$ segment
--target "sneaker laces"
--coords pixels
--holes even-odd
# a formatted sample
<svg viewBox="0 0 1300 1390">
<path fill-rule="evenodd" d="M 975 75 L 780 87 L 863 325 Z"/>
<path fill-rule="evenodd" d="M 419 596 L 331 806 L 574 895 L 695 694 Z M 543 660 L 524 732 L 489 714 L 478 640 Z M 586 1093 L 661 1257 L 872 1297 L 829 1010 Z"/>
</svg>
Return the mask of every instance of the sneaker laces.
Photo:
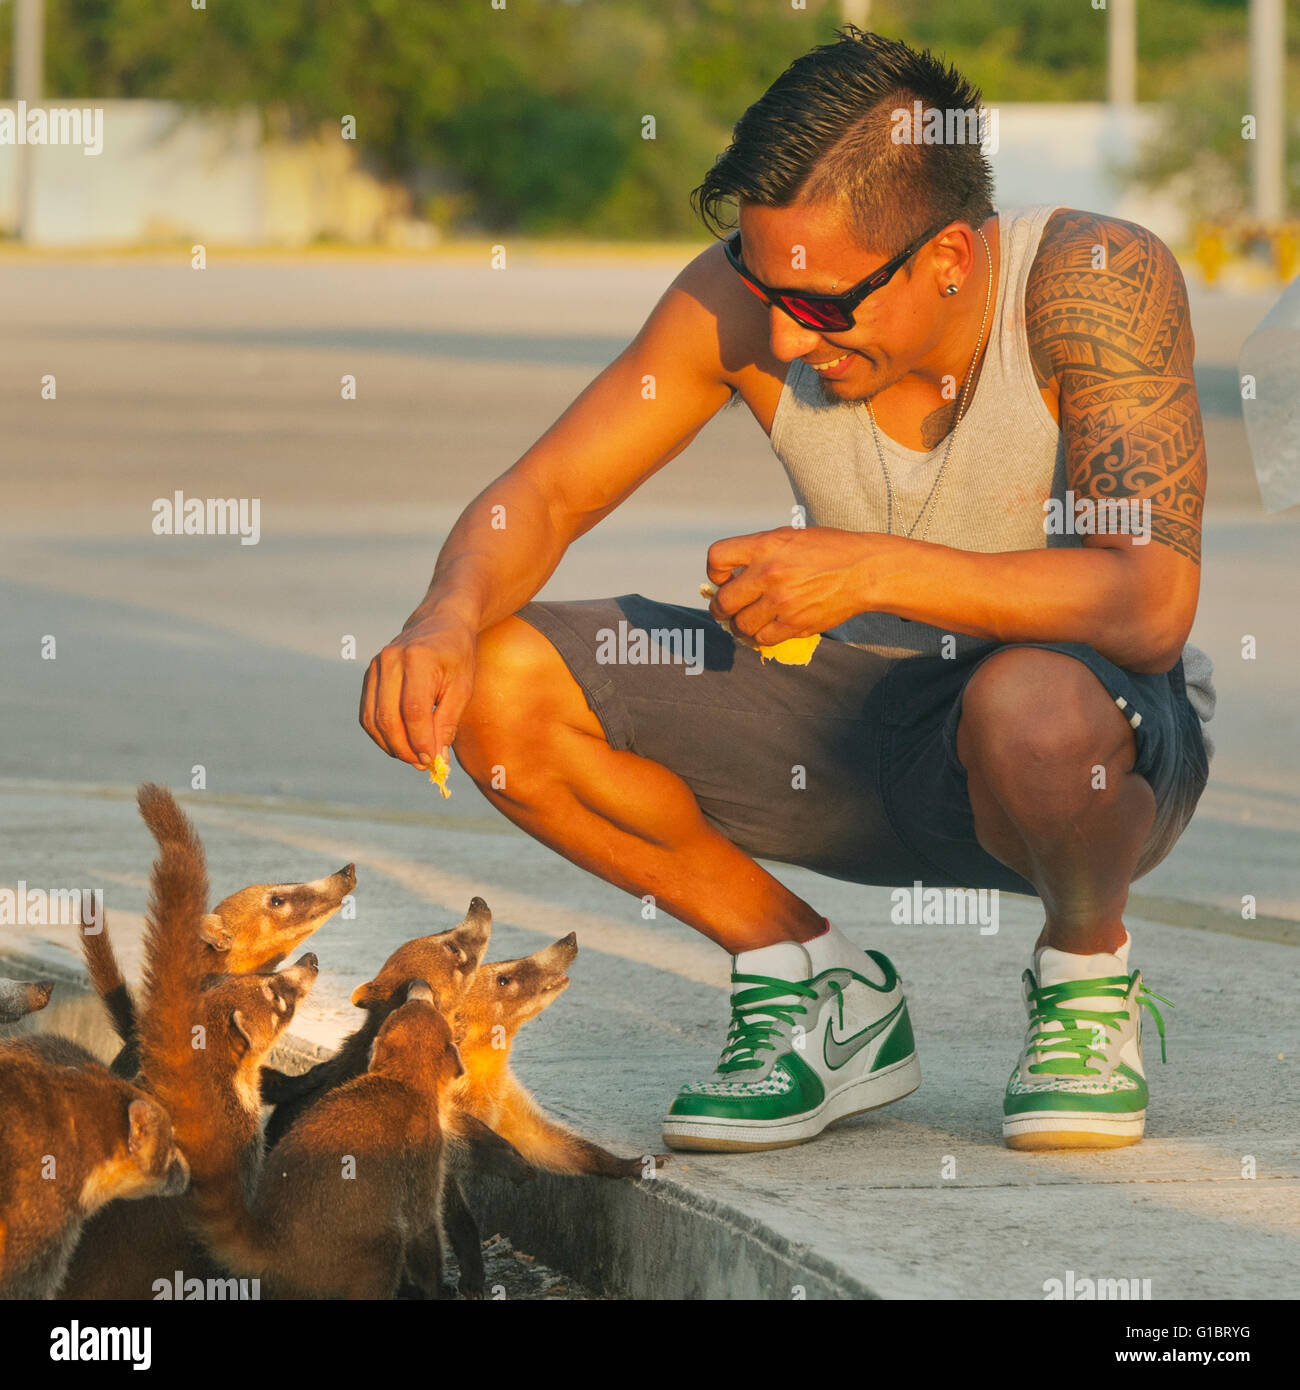
<svg viewBox="0 0 1300 1390">
<path fill-rule="evenodd" d="M 1030 1034 L 1025 1045 L 1027 1053 L 1067 1052 L 1073 1055 L 1052 1058 L 1029 1065 L 1030 1073 L 1093 1076 L 1102 1074 L 1089 1065 L 1094 1058 L 1104 1062 L 1107 1043 L 1107 1025 L 1128 1020 L 1129 1010 L 1086 1010 L 1070 1007 L 1070 1000 L 1086 997 L 1092 999 L 1127 999 L 1133 981 L 1129 975 L 1066 981 L 1029 990 Z M 1171 1001 L 1146 989 L 1138 973 L 1134 1003 L 1148 1009 L 1155 1018 L 1161 1046 L 1161 1064 L 1166 1062 L 1164 1019 L 1152 1000 L 1174 1007 Z"/>
<path fill-rule="evenodd" d="M 759 975 L 732 974 L 732 985 L 747 985 L 753 987 L 734 992 L 731 1001 L 731 1021 L 726 1042 L 717 1069 L 719 1073 L 755 1069 L 763 1066 L 763 1059 L 756 1054 L 763 1050 L 776 1050 L 777 1028 L 795 1026 L 795 1016 L 806 1014 L 806 1004 L 797 1002 L 797 998 L 816 999 L 817 991 L 808 984 Z"/>
</svg>

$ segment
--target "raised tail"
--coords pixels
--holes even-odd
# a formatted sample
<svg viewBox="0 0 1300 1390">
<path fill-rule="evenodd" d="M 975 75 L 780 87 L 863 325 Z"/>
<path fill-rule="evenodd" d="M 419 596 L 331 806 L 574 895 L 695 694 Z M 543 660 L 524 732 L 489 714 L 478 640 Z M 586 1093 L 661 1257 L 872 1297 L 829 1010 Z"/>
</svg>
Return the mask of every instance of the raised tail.
<svg viewBox="0 0 1300 1390">
<path fill-rule="evenodd" d="M 154 783 L 144 783 L 137 789 L 137 803 L 141 816 L 160 848 L 176 842 L 202 861 L 204 854 L 203 848 L 192 822 L 177 804 L 169 789 Z"/>
<path fill-rule="evenodd" d="M 124 1043 L 130 1043 L 135 1039 L 137 1021 L 135 1007 L 112 946 L 106 919 L 101 924 L 100 930 L 93 935 L 83 931 L 81 935 L 82 953 L 92 985 L 105 1006 L 115 1031 Z"/>
<path fill-rule="evenodd" d="M 136 1078 L 140 1068 L 140 1051 L 137 1014 L 134 1001 L 114 953 L 105 918 L 96 934 L 81 933 L 82 951 L 92 985 L 105 1007 L 113 1027 L 123 1044 L 110 1066 L 113 1075 L 129 1080 Z"/>
<path fill-rule="evenodd" d="M 191 1031 L 199 1016 L 198 999 L 201 981 L 209 968 L 199 924 L 207 908 L 208 886 L 205 854 L 194 828 L 165 788 L 146 783 L 139 790 L 140 811 L 159 843 L 159 852 L 152 866 L 145 935 L 144 1004 L 138 1023 L 144 1070 L 154 1089 L 163 1097 L 169 1083 L 184 1087 L 187 1064 L 194 1055 Z"/>
</svg>

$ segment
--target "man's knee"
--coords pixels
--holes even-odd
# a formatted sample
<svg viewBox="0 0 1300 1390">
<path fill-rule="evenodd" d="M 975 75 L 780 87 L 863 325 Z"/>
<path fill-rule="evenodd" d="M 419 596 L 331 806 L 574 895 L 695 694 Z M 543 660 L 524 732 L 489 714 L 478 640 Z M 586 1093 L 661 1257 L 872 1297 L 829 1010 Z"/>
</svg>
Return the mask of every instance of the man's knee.
<svg viewBox="0 0 1300 1390">
<path fill-rule="evenodd" d="M 491 775 L 491 768 L 508 758 L 525 767 L 527 759 L 541 756 L 549 735 L 559 726 L 583 722 L 583 714 L 599 729 L 578 684 L 549 640 L 525 620 L 512 615 L 482 632 L 477 640 L 474 688 L 458 726 L 456 749 L 458 760 L 476 781 Z"/>
<path fill-rule="evenodd" d="M 992 778 L 1038 783 L 1045 780 L 1085 778 L 1081 785 L 1087 787 L 1096 766 L 1124 772 L 1132 768 L 1136 750 L 1131 728 L 1097 678 L 1083 663 L 1063 653 L 1017 646 L 994 654 L 983 662 L 966 684 L 958 733 L 958 756 L 966 768 Z"/>
</svg>

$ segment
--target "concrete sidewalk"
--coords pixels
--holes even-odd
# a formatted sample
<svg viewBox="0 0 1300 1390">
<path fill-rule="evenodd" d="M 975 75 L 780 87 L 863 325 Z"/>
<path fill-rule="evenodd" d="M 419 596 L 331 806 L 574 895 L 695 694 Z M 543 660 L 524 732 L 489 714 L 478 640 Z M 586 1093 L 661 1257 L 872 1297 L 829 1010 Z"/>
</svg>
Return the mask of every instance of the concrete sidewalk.
<svg viewBox="0 0 1300 1390">
<path fill-rule="evenodd" d="M 554 1179 L 515 1191 L 480 1185 L 484 1225 L 594 1288 L 637 1297 L 869 1297 L 1043 1298 L 1045 1281 L 1067 1277 L 1150 1279 L 1154 1298 L 1291 1298 L 1300 1293 L 1300 1163 L 1294 1077 L 1300 1043 L 1294 1000 L 1295 945 L 1131 918 L 1135 955 L 1153 987 L 1169 997 L 1169 1064 L 1162 1067 L 1153 1027 L 1145 1050 L 1153 1097 L 1147 1140 L 1137 1147 L 1098 1154 L 1013 1154 L 1000 1145 L 1000 1096 L 1023 1031 L 1018 979 L 1041 918 L 1032 900 L 1003 897 L 1000 929 L 890 926 L 888 890 L 864 889 L 773 865 L 858 940 L 884 948 L 900 967 L 911 1000 L 925 1080 L 919 1092 L 881 1112 L 841 1123 L 812 1145 L 748 1156 L 677 1155 L 652 1184 Z M 621 1153 L 659 1152 L 658 1120 L 679 1083 L 711 1071 L 725 1028 L 726 957 L 676 922 L 641 922 L 639 903 L 581 873 L 505 824 L 456 814 L 468 799 L 464 775 L 452 779 L 459 801 L 398 814 L 203 793 L 185 797 L 208 846 L 215 898 L 250 880 L 314 877 L 351 858 L 359 870 L 355 921 L 333 920 L 313 940 L 323 972 L 293 1031 L 305 1051 L 331 1046 L 358 1018 L 347 997 L 400 940 L 454 923 L 477 891 L 494 909 L 493 957 L 516 955 L 574 929 L 581 947 L 569 992 L 518 1041 L 517 1071 L 550 1110 Z M 2 884 L 20 864 L 28 885 L 104 885 L 115 937 L 133 971 L 151 844 L 135 813 L 131 786 L 7 781 L 0 788 L 8 834 Z M 0 929 L 0 960 L 74 964 L 68 927 Z"/>
</svg>

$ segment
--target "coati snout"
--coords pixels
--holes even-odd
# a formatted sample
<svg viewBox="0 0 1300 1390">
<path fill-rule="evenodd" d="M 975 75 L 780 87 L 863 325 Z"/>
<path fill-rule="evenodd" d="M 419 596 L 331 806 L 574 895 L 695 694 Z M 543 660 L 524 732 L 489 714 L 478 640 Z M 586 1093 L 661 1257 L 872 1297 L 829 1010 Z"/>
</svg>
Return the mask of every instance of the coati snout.
<svg viewBox="0 0 1300 1390">
<path fill-rule="evenodd" d="M 451 1011 L 464 996 L 487 949 L 491 931 L 491 912 L 484 900 L 476 896 L 471 901 L 465 919 L 456 927 L 444 932 L 408 941 L 394 951 L 373 980 L 357 987 L 350 1001 L 357 1007 L 368 1009 L 393 1007 L 411 980 L 425 981 L 442 1009 Z"/>
<path fill-rule="evenodd" d="M 568 987 L 569 978 L 566 972 L 578 953 L 575 933 L 523 958 L 485 963 L 477 973 L 456 1013 L 469 1035 L 498 1024 L 512 1031 L 541 1012 Z"/>
<path fill-rule="evenodd" d="M 54 981 L 39 981 L 35 982 L 0 979 L 0 1023 L 10 1023 L 44 1008 L 48 1003 L 55 985 Z"/>
<path fill-rule="evenodd" d="M 225 898 L 201 921 L 200 934 L 220 955 L 220 970 L 231 973 L 273 969 L 293 950 L 338 911 L 344 899 L 356 886 L 355 866 L 350 863 L 333 874 L 310 882 L 250 885 Z"/>
</svg>

